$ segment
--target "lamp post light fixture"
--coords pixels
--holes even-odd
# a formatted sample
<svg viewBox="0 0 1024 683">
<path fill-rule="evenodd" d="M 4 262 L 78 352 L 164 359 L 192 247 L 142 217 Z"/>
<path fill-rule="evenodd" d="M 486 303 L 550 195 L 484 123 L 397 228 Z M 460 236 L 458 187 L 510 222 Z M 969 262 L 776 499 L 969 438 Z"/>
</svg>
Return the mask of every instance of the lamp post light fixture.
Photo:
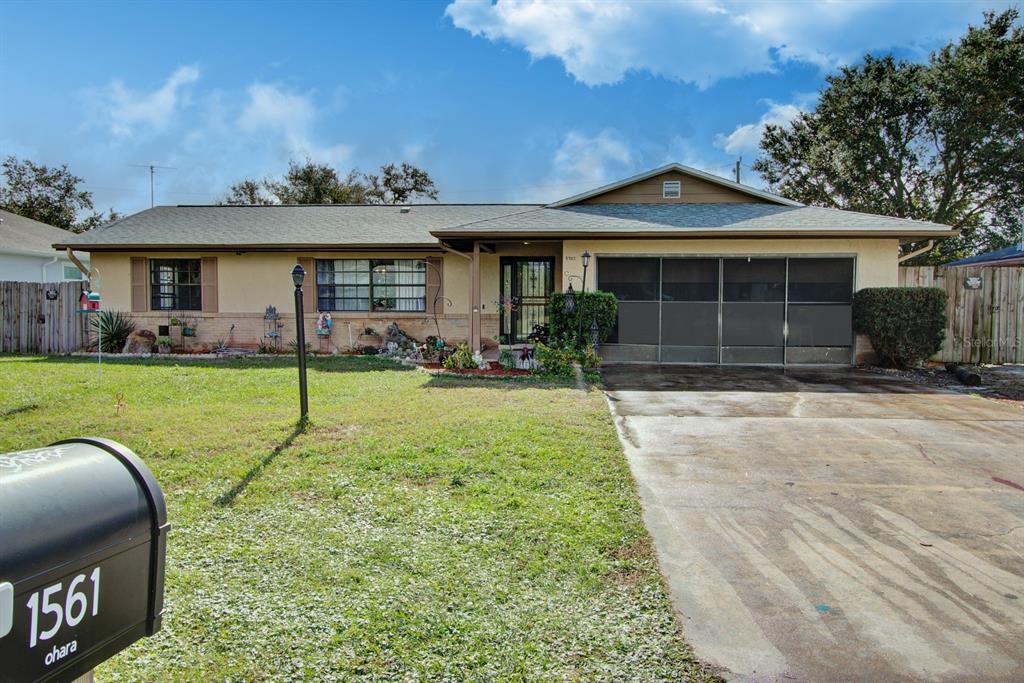
<svg viewBox="0 0 1024 683">
<path fill-rule="evenodd" d="M 589 341 L 590 345 L 596 348 L 598 346 L 600 339 L 600 328 L 595 316 L 589 326 Z"/>
<path fill-rule="evenodd" d="M 571 282 L 570 283 L 564 295 L 564 309 L 567 314 L 573 314 L 576 310 L 576 295 Z"/>
<path fill-rule="evenodd" d="M 582 292 L 585 293 L 586 289 L 586 274 L 589 263 L 591 258 L 591 254 L 585 249 L 581 256 L 581 260 L 583 268 L 583 277 Z"/>
<path fill-rule="evenodd" d="M 296 319 L 296 334 L 299 376 L 300 402 L 300 421 L 305 423 L 308 419 L 308 404 L 306 362 L 306 351 L 304 329 L 303 294 L 302 287 L 306 273 L 304 269 L 300 264 L 296 264 L 291 273 L 293 282 L 295 287 L 294 292 Z"/>
</svg>

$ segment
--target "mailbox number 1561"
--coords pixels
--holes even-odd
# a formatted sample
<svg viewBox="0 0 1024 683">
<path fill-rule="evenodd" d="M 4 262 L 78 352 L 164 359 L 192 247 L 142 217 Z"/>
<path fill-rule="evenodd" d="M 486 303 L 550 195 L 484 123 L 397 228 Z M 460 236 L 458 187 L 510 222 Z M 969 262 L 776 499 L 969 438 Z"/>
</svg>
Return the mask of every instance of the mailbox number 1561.
<svg viewBox="0 0 1024 683">
<path fill-rule="evenodd" d="M 80 589 L 87 580 L 91 583 L 91 616 L 97 616 L 99 604 L 100 567 L 96 567 L 89 575 L 79 574 L 70 581 L 66 595 L 62 595 L 63 583 L 57 583 L 35 592 L 30 596 L 27 605 L 31 613 L 30 638 L 30 647 L 35 647 L 39 641 L 49 640 L 56 635 L 64 623 L 71 627 L 77 626 L 85 616 L 90 607 L 90 596 Z M 54 621 L 51 627 L 40 632 L 39 628 L 40 614 L 54 614 Z"/>
</svg>

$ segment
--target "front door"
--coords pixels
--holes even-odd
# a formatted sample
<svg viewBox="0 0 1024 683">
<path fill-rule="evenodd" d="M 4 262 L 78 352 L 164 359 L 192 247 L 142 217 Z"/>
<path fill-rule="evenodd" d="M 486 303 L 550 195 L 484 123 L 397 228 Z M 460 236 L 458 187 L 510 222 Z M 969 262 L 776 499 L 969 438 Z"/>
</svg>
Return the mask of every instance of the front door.
<svg viewBox="0 0 1024 683">
<path fill-rule="evenodd" d="M 502 286 L 501 317 L 500 326 L 502 342 L 507 344 L 524 343 L 537 325 L 544 325 L 548 324 L 547 311 L 548 301 L 553 288 L 554 270 L 554 259 L 550 257 L 501 257 Z"/>
</svg>

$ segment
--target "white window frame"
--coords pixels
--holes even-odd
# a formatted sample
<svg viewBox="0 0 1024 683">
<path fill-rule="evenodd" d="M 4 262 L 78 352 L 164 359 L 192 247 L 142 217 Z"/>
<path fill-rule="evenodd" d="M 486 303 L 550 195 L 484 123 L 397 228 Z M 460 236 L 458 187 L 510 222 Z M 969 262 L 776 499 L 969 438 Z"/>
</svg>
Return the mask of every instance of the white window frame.
<svg viewBox="0 0 1024 683">
<path fill-rule="evenodd" d="M 677 180 L 673 180 L 671 181 L 663 181 L 663 198 L 668 199 L 681 199 L 681 181 Z M 673 188 L 672 192 L 669 188 Z"/>
</svg>

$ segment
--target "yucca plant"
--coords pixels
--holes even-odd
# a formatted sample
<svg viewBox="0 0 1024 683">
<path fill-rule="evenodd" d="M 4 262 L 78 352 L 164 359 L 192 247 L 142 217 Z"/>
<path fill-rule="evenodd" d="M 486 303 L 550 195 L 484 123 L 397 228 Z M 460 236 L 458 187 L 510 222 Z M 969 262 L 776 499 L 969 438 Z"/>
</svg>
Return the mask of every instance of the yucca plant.
<svg viewBox="0 0 1024 683">
<path fill-rule="evenodd" d="M 129 314 L 118 311 L 102 311 L 90 317 L 90 322 L 92 333 L 89 346 L 89 350 L 96 350 L 98 339 L 102 344 L 102 351 L 106 353 L 119 353 L 124 347 L 128 337 L 135 329 L 135 323 Z"/>
</svg>

